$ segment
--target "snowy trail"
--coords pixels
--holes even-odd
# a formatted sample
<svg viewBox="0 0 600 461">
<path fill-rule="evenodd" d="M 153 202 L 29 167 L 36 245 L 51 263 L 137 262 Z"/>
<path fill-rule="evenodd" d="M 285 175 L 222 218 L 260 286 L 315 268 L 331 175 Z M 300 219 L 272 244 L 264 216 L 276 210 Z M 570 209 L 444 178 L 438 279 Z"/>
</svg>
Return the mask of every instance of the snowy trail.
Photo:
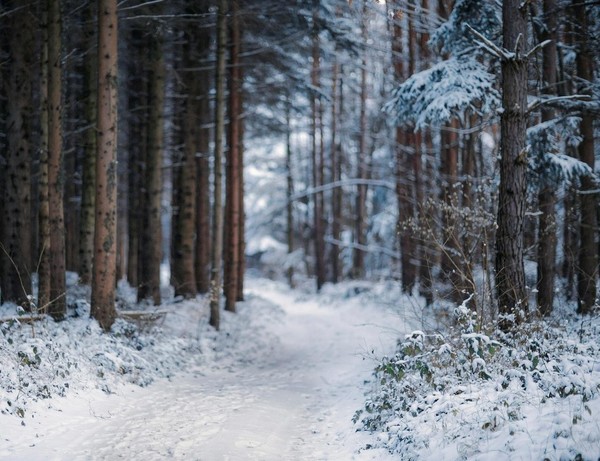
<svg viewBox="0 0 600 461">
<path fill-rule="evenodd" d="M 407 331 L 406 320 L 391 312 L 354 305 L 319 306 L 314 299 L 298 302 L 293 294 L 269 282 L 259 282 L 249 292 L 281 307 L 286 313 L 282 320 L 269 325 L 281 341 L 276 349 L 265 353 L 264 360 L 241 365 L 233 369 L 203 370 L 176 376 L 172 381 L 163 380 L 146 388 L 129 386 L 115 395 L 108 397 L 100 393 L 65 399 L 61 424 L 44 427 L 43 420 L 10 440 L 10 446 L 3 448 L 0 441 L 0 459 L 31 460 L 88 460 L 103 459 L 151 460 L 172 459 L 212 461 L 261 460 L 391 460 L 388 454 L 375 450 L 354 453 L 370 440 L 367 434 L 355 433 L 350 419 L 363 402 L 362 382 L 370 378 L 373 362 L 364 356 L 374 350 L 378 355 L 392 350 L 398 332 Z M 61 408 L 60 398 L 53 407 Z"/>
</svg>

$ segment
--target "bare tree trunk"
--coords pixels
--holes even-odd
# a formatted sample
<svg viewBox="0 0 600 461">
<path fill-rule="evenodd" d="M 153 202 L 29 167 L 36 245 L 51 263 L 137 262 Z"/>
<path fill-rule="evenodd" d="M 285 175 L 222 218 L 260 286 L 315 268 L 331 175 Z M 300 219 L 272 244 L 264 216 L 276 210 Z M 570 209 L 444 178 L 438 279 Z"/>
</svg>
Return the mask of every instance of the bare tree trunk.
<svg viewBox="0 0 600 461">
<path fill-rule="evenodd" d="M 365 274 L 365 255 L 364 248 L 366 245 L 366 226 L 367 214 L 366 210 L 367 188 L 366 184 L 362 183 L 357 186 L 356 206 L 355 213 L 355 240 L 357 245 L 354 249 L 352 274 L 354 278 L 364 278 Z M 361 180 L 367 180 L 367 115 L 366 111 L 367 93 L 367 56 L 365 50 L 362 56 L 361 66 L 360 91 L 360 117 L 359 121 L 358 164 L 357 178 Z M 367 44 L 367 1 L 363 0 L 361 32 L 363 43 Z"/>
<path fill-rule="evenodd" d="M 311 151 L 312 167 L 312 177 L 313 187 L 317 188 L 322 185 L 323 179 L 320 174 L 322 167 L 320 160 L 322 157 L 322 153 L 319 148 L 320 144 L 319 134 L 319 130 L 321 122 L 319 118 L 321 99 L 316 93 L 316 89 L 320 87 L 320 41 L 316 23 L 318 18 L 316 10 L 313 10 L 312 54 L 311 82 L 313 89 L 310 96 L 311 110 L 311 115 L 312 147 Z M 315 265 L 317 291 L 319 291 L 325 282 L 324 241 L 322 198 L 323 194 L 321 192 L 313 194 L 313 213 Z"/>
<path fill-rule="evenodd" d="M 162 155 L 164 139 L 163 121 L 164 117 L 164 99 L 165 75 L 164 56 L 162 48 L 162 40 L 156 36 L 152 36 L 148 48 L 148 54 L 150 69 L 149 75 L 148 94 L 149 108 L 144 176 L 143 181 L 144 190 L 140 253 L 138 302 L 151 298 L 154 304 L 158 305 L 161 301 L 160 286 L 160 266 L 162 255 L 161 209 L 162 179 Z"/>
<path fill-rule="evenodd" d="M 406 227 L 406 222 L 414 217 L 414 209 L 412 199 L 412 186 L 410 174 L 413 167 L 412 160 L 407 147 L 408 136 L 406 130 L 401 127 L 396 127 L 395 134 L 396 192 L 398 207 L 397 227 L 398 243 L 400 254 L 402 291 L 406 293 L 411 293 L 416 283 L 417 272 L 412 260 L 414 252 L 413 245 L 414 241 L 410 232 Z M 400 83 L 406 79 L 406 73 L 404 63 L 404 36 L 403 25 L 404 17 L 398 0 L 394 0 L 391 7 L 392 15 L 392 61 L 396 83 Z"/>
<path fill-rule="evenodd" d="M 172 229 L 172 261 L 171 282 L 175 289 L 175 294 L 187 298 L 194 298 L 197 292 L 194 255 L 194 240 L 197 206 L 196 186 L 197 180 L 196 158 L 197 146 L 197 115 L 196 74 L 186 70 L 183 76 L 184 85 L 189 93 L 185 101 L 182 117 L 183 156 L 174 170 L 173 186 L 174 190 L 174 207 Z M 195 44 L 192 37 L 193 30 L 189 29 L 184 50 L 183 62 L 186 69 L 195 66 L 193 54 L 195 50 Z"/>
<path fill-rule="evenodd" d="M 96 147 L 96 110 L 97 100 L 96 96 L 97 62 L 97 53 L 94 53 L 96 36 L 95 31 L 95 16 L 94 2 L 89 3 L 86 16 L 89 23 L 86 29 L 86 41 L 89 45 L 85 63 L 84 85 L 87 93 L 85 102 L 86 120 L 89 124 L 85 136 L 84 159 L 82 177 L 81 215 L 80 220 L 79 273 L 80 283 L 87 285 L 91 283 L 93 260 L 95 189 Z"/>
<path fill-rule="evenodd" d="M 228 143 L 226 173 L 227 178 L 226 191 L 226 238 L 227 244 L 225 248 L 224 279 L 225 309 L 234 313 L 238 290 L 238 277 L 240 233 L 240 172 L 241 168 L 240 159 L 240 124 L 241 106 L 240 102 L 241 82 L 241 70 L 239 58 L 240 50 L 239 10 L 237 1 L 233 0 L 231 5 L 230 50 L 228 85 L 228 115 L 229 122 L 227 131 Z"/>
<path fill-rule="evenodd" d="M 500 315 L 513 315 L 515 323 L 519 324 L 528 318 L 528 300 L 525 285 L 523 258 L 523 243 L 527 163 L 525 146 L 527 97 L 527 62 L 524 55 L 527 42 L 526 6 L 521 5 L 520 0 L 504 0 L 502 7 L 503 15 L 503 48 L 515 53 L 513 57 L 502 59 L 502 93 L 503 111 L 501 117 L 501 143 L 500 180 L 496 243 L 496 288 Z M 505 329 L 510 329 L 513 323 L 502 318 L 500 325 Z"/>
<path fill-rule="evenodd" d="M 286 228 L 287 252 L 289 256 L 294 250 L 294 229 L 293 204 L 292 200 L 293 190 L 292 160 L 291 137 L 291 121 L 290 117 L 291 107 L 290 97 L 289 94 L 286 103 L 286 110 L 285 114 L 286 120 L 286 178 L 287 182 L 286 197 Z M 294 288 L 294 268 L 290 265 L 286 271 L 286 275 L 289 287 Z"/>
<path fill-rule="evenodd" d="M 94 264 L 92 286 L 91 316 L 97 320 L 102 328 L 108 331 L 114 322 L 116 315 L 115 301 L 116 251 L 117 173 L 116 157 L 117 151 L 117 0 L 98 0 L 98 87 L 96 191 L 96 212 L 94 246 Z"/>
<path fill-rule="evenodd" d="M 62 320 L 66 314 L 65 251 L 65 232 L 63 202 L 64 179 L 62 144 L 62 132 L 61 121 L 62 117 L 61 90 L 61 17 L 59 0 L 48 0 L 48 192 L 50 235 L 50 260 L 51 280 L 50 303 L 48 312 L 56 320 Z"/>
<path fill-rule="evenodd" d="M 538 201 L 541 214 L 539 218 L 538 228 L 537 305 L 538 312 L 542 315 L 547 316 L 552 312 L 554 299 L 554 284 L 556 265 L 556 247 L 557 243 L 556 228 L 556 215 L 555 208 L 556 198 L 554 189 L 555 185 L 543 182 L 538 193 Z M 543 48 L 543 62 L 542 71 L 544 82 L 543 93 L 550 95 L 556 94 L 557 68 L 557 31 L 556 0 L 544 0 L 543 5 L 545 26 L 539 28 L 537 35 L 539 41 L 551 40 L 551 42 Z M 553 108 L 547 107 L 542 110 L 542 123 L 554 119 L 555 115 Z"/>
<path fill-rule="evenodd" d="M 209 130 L 206 126 L 209 122 L 209 92 L 208 77 L 199 76 L 198 80 L 207 83 L 201 83 L 198 96 L 199 99 L 197 112 L 199 112 L 196 166 L 197 172 L 196 207 L 196 229 L 195 270 L 198 292 L 204 294 L 209 292 L 210 286 L 210 245 L 211 241 L 210 230 L 210 197 L 209 190 L 210 182 L 209 177 L 210 173 L 209 158 Z"/>
<path fill-rule="evenodd" d="M 48 83 L 48 16 L 46 8 L 44 8 L 43 17 L 43 43 L 40 88 L 41 109 L 40 120 L 40 141 L 39 192 L 38 229 L 39 235 L 38 278 L 38 290 L 37 307 L 45 313 L 51 299 L 50 245 L 50 225 L 49 218 L 50 214 L 48 198 Z"/>
<path fill-rule="evenodd" d="M 334 56 L 334 60 L 332 68 L 332 85 L 331 98 L 332 102 L 331 106 L 331 141 L 330 154 L 331 182 L 335 183 L 341 179 L 339 176 L 341 159 L 339 157 L 340 147 L 338 139 L 338 105 L 339 103 L 338 96 L 339 65 L 336 52 Z M 331 262 L 331 279 L 333 283 L 337 283 L 341 280 L 340 251 L 339 243 L 341 239 L 341 205 L 340 200 L 341 187 L 336 187 L 331 194 L 331 205 L 332 221 L 331 234 L 333 242 L 331 246 L 330 258 Z"/>
<path fill-rule="evenodd" d="M 244 145 L 243 141 L 244 137 L 243 108 L 243 88 L 240 88 L 240 115 L 238 118 L 239 127 L 238 132 L 238 153 L 240 166 L 238 175 L 239 213 L 239 232 L 237 276 L 237 290 L 236 301 L 244 301 L 244 290 L 246 263 L 245 258 L 245 216 L 244 193 Z M 243 82 L 243 78 L 240 73 L 240 82 Z M 242 64 L 240 72 L 243 72 L 243 66 Z"/>
<path fill-rule="evenodd" d="M 227 0 L 219 0 L 217 15 L 217 58 L 216 81 L 215 126 L 214 173 L 214 189 L 211 258 L 210 325 L 219 331 L 220 321 L 220 312 L 219 308 L 222 285 L 222 278 L 223 226 L 222 189 L 222 173 L 223 143 L 225 116 L 226 49 L 227 43 Z"/>
<path fill-rule="evenodd" d="M 596 203 L 597 195 L 582 193 L 579 198 L 581 212 L 580 231 L 580 241 L 578 277 L 578 307 L 577 312 L 581 314 L 591 314 L 596 303 L 598 270 L 598 257 L 596 240 L 597 224 Z M 593 80 L 593 70 L 594 66 L 588 43 L 589 37 L 587 16 L 584 3 L 578 0 L 573 0 L 572 5 L 574 16 L 574 30 L 576 35 L 577 53 L 576 59 L 577 75 L 581 82 L 580 94 L 590 94 L 590 85 Z M 579 159 L 589 165 L 593 171 L 595 165 L 594 144 L 594 120 L 593 115 L 583 112 L 580 128 L 582 140 L 578 147 Z M 586 176 L 581 179 L 581 190 L 586 191 L 596 189 L 593 179 Z"/>
<path fill-rule="evenodd" d="M 12 13 L 12 23 L 6 28 L 11 57 L 3 65 L 6 69 L 5 89 L 7 110 L 6 133 L 6 163 L 4 174 L 7 179 L 4 186 L 4 223 L 2 247 L 0 253 L 3 263 L 1 289 L 3 301 L 11 301 L 30 309 L 28 296 L 31 292 L 32 252 L 32 242 L 30 212 L 31 206 L 31 174 L 30 170 L 31 158 L 31 124 L 32 104 L 31 93 L 33 73 L 34 39 L 31 23 L 32 10 L 31 5 L 27 4 L 15 9 Z"/>
</svg>

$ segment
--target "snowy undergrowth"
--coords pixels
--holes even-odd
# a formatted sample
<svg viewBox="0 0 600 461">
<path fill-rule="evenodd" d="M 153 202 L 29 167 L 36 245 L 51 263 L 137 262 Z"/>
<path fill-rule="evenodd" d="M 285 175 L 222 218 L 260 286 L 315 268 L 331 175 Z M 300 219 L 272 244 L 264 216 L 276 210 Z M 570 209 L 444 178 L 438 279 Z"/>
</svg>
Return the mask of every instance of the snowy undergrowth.
<svg viewBox="0 0 600 461">
<path fill-rule="evenodd" d="M 103 333 L 96 321 L 89 317 L 89 306 L 80 287 L 74 286 L 69 289 L 69 316 L 65 321 L 57 323 L 47 317 L 33 323 L 23 323 L 24 316 L 13 304 L 0 307 L 0 348 L 0 413 L 17 415 L 25 420 L 34 416 L 33 402 L 60 397 L 93 389 L 99 389 L 106 393 L 114 392 L 120 385 L 129 384 L 145 386 L 160 378 L 169 378 L 181 372 L 235 367 L 243 362 L 250 362 L 264 355 L 266 349 L 276 347 L 278 339 L 262 332 L 266 323 L 276 321 L 283 315 L 279 308 L 261 299 L 251 297 L 245 302 L 238 304 L 238 314 L 222 313 L 221 331 L 217 332 L 208 325 L 208 302 L 204 298 L 182 301 L 173 300 L 158 307 L 132 305 L 128 287 L 120 286 L 120 307 L 166 312 L 164 318 L 155 322 L 116 320 L 109 334 Z"/>
<path fill-rule="evenodd" d="M 557 324 L 539 321 L 510 333 L 476 331 L 474 319 L 466 308 L 458 308 L 456 331 L 443 335 L 414 331 L 399 344 L 397 353 L 392 357 L 384 357 L 375 370 L 375 385 L 363 409 L 356 412 L 355 419 L 361 428 L 378 434 L 372 447 L 384 447 L 404 460 L 430 459 L 451 460 L 596 460 L 600 459 L 600 318 L 574 319 Z"/>
</svg>

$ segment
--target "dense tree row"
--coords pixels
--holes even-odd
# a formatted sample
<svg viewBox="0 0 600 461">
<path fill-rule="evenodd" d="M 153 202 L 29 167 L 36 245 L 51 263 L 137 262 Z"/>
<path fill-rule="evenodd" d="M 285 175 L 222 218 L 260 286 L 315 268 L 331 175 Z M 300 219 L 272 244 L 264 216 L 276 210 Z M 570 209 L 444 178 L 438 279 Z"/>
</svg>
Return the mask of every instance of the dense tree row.
<svg viewBox="0 0 600 461">
<path fill-rule="evenodd" d="M 281 264 L 291 285 L 302 272 L 314 277 L 318 287 L 347 278 L 397 277 L 406 293 L 420 293 L 428 304 L 443 301 L 466 303 L 484 319 L 501 312 L 504 325 L 551 313 L 558 286 L 587 314 L 596 306 L 598 274 L 598 208 L 594 136 L 599 108 L 600 19 L 596 2 L 556 0 L 486 2 L 481 0 L 329 0 L 299 1 L 219 0 L 136 1 L 8 0 L 1 2 L 0 199 L 0 287 L 2 300 L 44 310 L 59 320 L 66 315 L 65 271 L 78 272 L 80 283 L 92 286 L 92 314 L 108 329 L 115 318 L 115 281 L 124 279 L 137 290 L 139 302 L 161 303 L 161 263 L 169 262 L 171 284 L 177 297 L 210 294 L 211 322 L 218 329 L 221 293 L 229 311 L 243 298 L 246 240 L 267 232 L 288 247 Z M 249 152 L 256 167 L 266 144 L 274 147 L 268 161 L 275 174 L 266 191 L 268 206 L 250 208 L 244 203 L 261 192 L 258 185 L 245 186 L 244 168 Z M 532 261 L 538 277 L 528 281 L 525 265 Z M 38 294 L 31 297 L 36 273 Z"/>
</svg>

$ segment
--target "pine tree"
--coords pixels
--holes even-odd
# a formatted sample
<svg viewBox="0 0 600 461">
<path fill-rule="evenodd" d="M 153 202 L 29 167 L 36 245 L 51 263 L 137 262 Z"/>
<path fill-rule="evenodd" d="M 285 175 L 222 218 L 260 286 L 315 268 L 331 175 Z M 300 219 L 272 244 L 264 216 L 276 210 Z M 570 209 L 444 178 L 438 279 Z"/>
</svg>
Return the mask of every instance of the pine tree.
<svg viewBox="0 0 600 461">
<path fill-rule="evenodd" d="M 98 0 L 98 80 L 97 137 L 96 192 L 96 212 L 94 246 L 94 268 L 92 282 L 91 314 L 105 331 L 110 329 L 116 317 L 115 298 L 116 272 L 116 224 L 117 202 L 117 170 L 116 165 L 117 137 L 117 0 Z"/>
</svg>

